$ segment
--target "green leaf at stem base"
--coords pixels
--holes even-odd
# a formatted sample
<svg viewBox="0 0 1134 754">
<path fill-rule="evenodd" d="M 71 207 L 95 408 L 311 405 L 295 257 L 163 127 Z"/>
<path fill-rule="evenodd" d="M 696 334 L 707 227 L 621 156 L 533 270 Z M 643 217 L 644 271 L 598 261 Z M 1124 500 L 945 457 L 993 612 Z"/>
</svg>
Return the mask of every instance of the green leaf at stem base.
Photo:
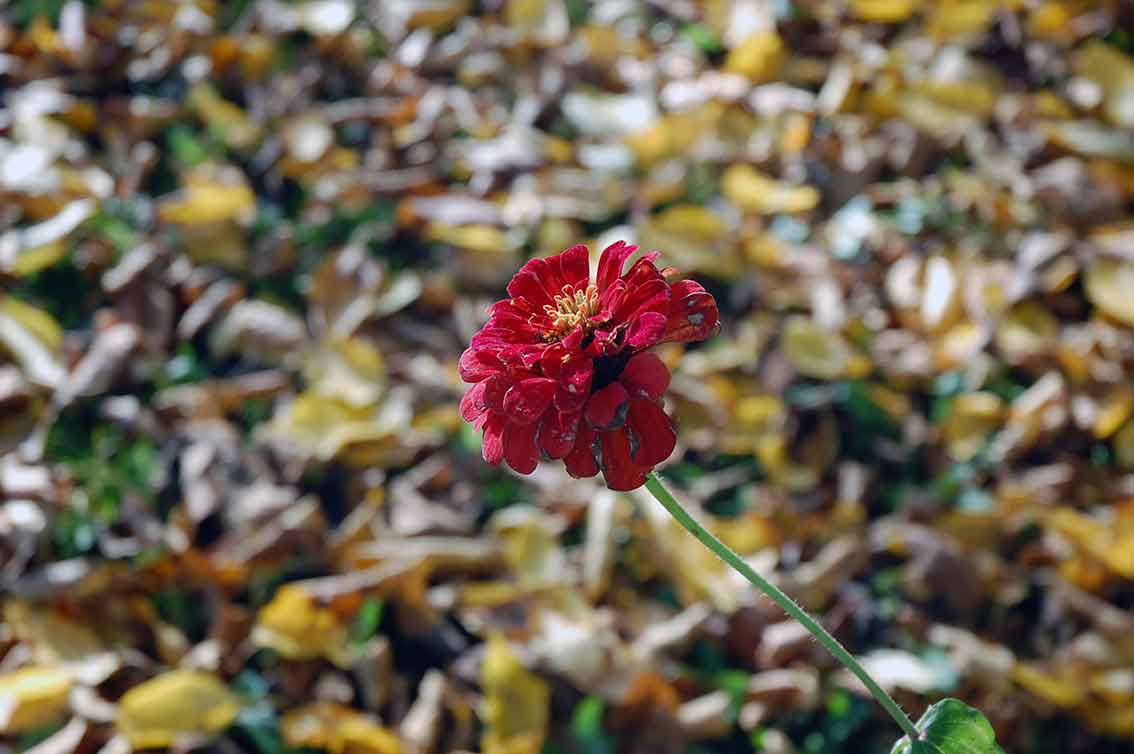
<svg viewBox="0 0 1134 754">
<path fill-rule="evenodd" d="M 1002 749 L 997 745 L 993 728 L 981 712 L 955 699 L 947 698 L 931 706 L 917 723 L 916 727 L 920 734 L 916 742 L 904 737 L 895 744 L 890 754 L 1004 754 Z"/>
</svg>

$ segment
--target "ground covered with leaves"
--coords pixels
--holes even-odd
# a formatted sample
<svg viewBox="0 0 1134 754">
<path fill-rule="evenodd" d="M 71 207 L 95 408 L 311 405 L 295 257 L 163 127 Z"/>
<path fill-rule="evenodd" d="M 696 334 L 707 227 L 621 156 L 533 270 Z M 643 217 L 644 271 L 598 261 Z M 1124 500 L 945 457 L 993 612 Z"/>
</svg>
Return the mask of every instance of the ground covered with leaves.
<svg viewBox="0 0 1134 754">
<path fill-rule="evenodd" d="M 898 731 L 810 639 L 694 542 L 645 493 L 615 494 L 549 466 L 522 478 L 483 464 L 476 432 L 459 422 L 457 357 L 523 259 L 581 242 L 635 241 L 703 281 L 721 303 L 722 334 L 697 348 L 664 347 L 680 447 L 660 473 L 714 531 L 818 615 L 914 716 L 947 693 L 982 709 L 1009 753 L 1129 753 L 1134 729 L 1134 9 L 1119 0 L 600 0 L 308 0 L 10 0 L 0 17 L 0 751 L 66 754 L 203 746 L 222 752 L 574 754 L 747 752 L 837 754 L 888 752 Z"/>
</svg>

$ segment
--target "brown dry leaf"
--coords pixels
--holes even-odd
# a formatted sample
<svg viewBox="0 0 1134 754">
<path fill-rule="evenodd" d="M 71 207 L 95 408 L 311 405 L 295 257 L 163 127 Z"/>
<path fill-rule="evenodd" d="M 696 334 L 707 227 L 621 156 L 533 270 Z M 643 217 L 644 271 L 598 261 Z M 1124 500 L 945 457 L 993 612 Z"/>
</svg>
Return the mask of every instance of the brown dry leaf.
<svg viewBox="0 0 1134 754">
<path fill-rule="evenodd" d="M 235 718 L 241 706 L 239 698 L 217 677 L 205 672 L 190 670 L 173 670 L 158 676 L 130 689 L 120 700 L 117 724 L 118 730 L 135 749 L 171 747 L 182 742 L 211 737 L 226 728 Z"/>
</svg>

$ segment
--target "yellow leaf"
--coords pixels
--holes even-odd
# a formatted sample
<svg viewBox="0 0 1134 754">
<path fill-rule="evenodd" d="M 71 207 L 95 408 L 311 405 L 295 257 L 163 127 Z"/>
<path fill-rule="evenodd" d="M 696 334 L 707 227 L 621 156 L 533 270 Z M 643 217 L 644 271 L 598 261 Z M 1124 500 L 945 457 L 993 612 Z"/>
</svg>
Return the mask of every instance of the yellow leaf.
<svg viewBox="0 0 1134 754">
<path fill-rule="evenodd" d="M 741 74 L 754 83 L 762 83 L 772 80 L 778 75 L 784 59 L 784 45 L 782 39 L 773 31 L 761 31 L 753 34 L 748 37 L 729 53 L 724 63 L 724 71 Z"/>
<path fill-rule="evenodd" d="M 377 403 L 382 396 L 385 377 L 384 363 L 381 352 L 369 342 L 358 338 L 327 339 L 306 359 L 304 375 L 313 392 L 332 398 L 338 397 L 351 406 L 360 407 L 371 406 Z"/>
<path fill-rule="evenodd" d="M 1059 508 L 1045 518 L 1045 525 L 1071 540 L 1082 550 L 1120 576 L 1129 579 L 1134 578 L 1134 516 L 1128 516 L 1115 522 L 1105 522 L 1069 508 Z"/>
<path fill-rule="evenodd" d="M 61 347 L 64 331 L 51 314 L 46 311 L 30 305 L 12 296 L 0 297 L 0 313 L 8 315 L 17 321 L 48 348 L 54 351 Z"/>
<path fill-rule="evenodd" d="M 390 400 L 375 406 L 352 406 L 344 401 L 307 391 L 279 410 L 268 423 L 257 430 L 261 435 L 276 442 L 297 455 L 323 461 L 336 460 L 352 465 L 383 465 L 406 459 L 415 452 L 414 438 L 408 430 L 412 419 L 409 406 L 400 400 Z"/>
<path fill-rule="evenodd" d="M 850 347 L 841 334 L 821 328 L 809 318 L 801 316 L 788 317 L 784 324 L 783 335 L 783 352 L 789 363 L 801 374 L 819 379 L 828 380 L 838 379 L 846 374 L 851 355 Z"/>
<path fill-rule="evenodd" d="M 412 29 L 421 28 L 428 28 L 439 30 L 449 25 L 466 14 L 470 9 L 472 0 L 416 0 L 405 7 L 412 9 L 406 21 L 407 26 Z"/>
<path fill-rule="evenodd" d="M 255 211 L 255 194 L 237 170 L 200 169 L 186 175 L 184 188 L 161 201 L 158 208 L 158 215 L 161 220 L 177 225 L 196 226 L 241 219 L 249 216 Z"/>
<path fill-rule="evenodd" d="M 772 214 L 802 212 L 814 209 L 819 203 L 821 196 L 816 188 L 809 186 L 798 186 L 780 182 L 758 171 L 750 165 L 738 164 L 727 169 L 721 179 L 721 189 L 724 196 L 745 211 L 760 214 Z"/>
<path fill-rule="evenodd" d="M 718 102 L 710 102 L 704 106 L 690 112 L 668 114 L 646 128 L 628 135 L 625 139 L 626 144 L 634 153 L 638 161 L 645 164 L 650 164 L 688 149 L 704 136 L 712 135 L 725 111 Z"/>
<path fill-rule="evenodd" d="M 1058 342 L 1059 322 L 1045 307 L 1035 301 L 1024 301 L 1013 307 L 1005 315 L 998 326 L 995 337 L 996 344 L 1008 362 L 1014 364 L 1043 353 Z"/>
<path fill-rule="evenodd" d="M 521 586 L 536 587 L 560 583 L 566 566 L 566 557 L 558 541 L 559 532 L 556 520 L 539 509 L 528 506 L 515 506 L 496 513 L 490 523 L 491 528 L 499 533 L 503 542 L 505 556 Z"/>
<path fill-rule="evenodd" d="M 260 609 L 251 637 L 257 646 L 273 649 L 288 659 L 304 660 L 325 657 L 334 660 L 342 655 L 347 644 L 348 630 L 340 618 L 333 610 L 321 606 L 298 584 L 285 584 L 278 589 L 270 602 Z"/>
<path fill-rule="evenodd" d="M 181 740 L 214 735 L 228 726 L 239 712 L 240 706 L 239 699 L 219 678 L 206 672 L 190 670 L 172 670 L 132 688 L 122 698 L 119 705 L 118 730 L 135 749 L 167 747 Z"/>
<path fill-rule="evenodd" d="M 1134 412 L 1134 391 L 1127 385 L 1119 385 L 1112 390 L 1101 404 L 1093 429 L 1095 436 L 1100 439 L 1104 439 L 1116 433 L 1124 425 Z"/>
<path fill-rule="evenodd" d="M 329 701 L 320 701 L 290 711 L 281 718 L 280 728 L 287 746 L 323 749 L 334 754 L 400 754 L 401 747 L 397 737 L 371 717 L 355 710 Z"/>
<path fill-rule="evenodd" d="M 1078 72 L 1098 85 L 1103 91 L 1104 97 L 1102 112 L 1113 125 L 1124 128 L 1134 128 L 1134 60 L 1116 48 L 1096 38 L 1084 45 L 1075 57 L 1075 66 Z"/>
<path fill-rule="evenodd" d="M 66 256 L 67 246 L 61 239 L 21 251 L 12 264 L 11 271 L 17 277 L 26 277 L 54 265 Z"/>
<path fill-rule="evenodd" d="M 1017 664 L 1013 671 L 1013 678 L 1016 682 L 1034 695 L 1060 708 L 1071 709 L 1079 706 L 1083 699 L 1084 690 L 1076 679 L 1052 674 L 1033 665 Z"/>
<path fill-rule="evenodd" d="M 259 127 L 240 107 L 222 98 L 210 84 L 201 82 L 194 85 L 188 93 L 187 102 L 190 108 L 212 129 L 220 132 L 227 146 L 239 149 L 254 144 L 259 135 Z"/>
<path fill-rule="evenodd" d="M 731 279 L 741 271 L 735 251 L 728 242 L 728 227 L 723 217 L 707 208 L 689 204 L 677 204 L 655 215 L 644 218 L 637 226 L 638 242 L 645 248 L 664 248 L 667 261 L 686 271 L 694 270 L 725 279 Z"/>
<path fill-rule="evenodd" d="M 1005 414 L 1005 408 L 1003 400 L 994 394 L 986 392 L 974 392 L 958 396 L 952 403 L 949 414 L 942 426 L 942 432 L 950 455 L 955 460 L 962 462 L 971 460 L 983 449 L 991 432 L 1002 424 Z"/>
<path fill-rule="evenodd" d="M 499 228 L 489 225 L 454 225 L 438 222 L 430 222 L 425 229 L 424 236 L 429 240 L 443 243 L 477 252 L 488 253 L 505 253 L 510 254 L 516 250 L 516 244 Z"/>
<path fill-rule="evenodd" d="M 904 21 L 911 17 L 918 6 L 917 0 L 851 0 L 851 10 L 856 17 L 865 21 L 887 23 L 896 23 Z"/>
<path fill-rule="evenodd" d="M 67 371 L 57 354 L 63 338 L 63 330 L 50 314 L 10 296 L 0 296 L 0 354 L 9 355 L 21 367 L 29 380 L 47 386 L 56 387 L 65 379 Z"/>
<path fill-rule="evenodd" d="M 524 668 L 501 635 L 495 633 L 489 639 L 481 670 L 482 686 L 485 694 L 484 709 L 485 730 L 481 741 L 483 754 L 539 754 L 547 733 L 550 692 L 548 685 L 537 676 Z"/>
<path fill-rule="evenodd" d="M 982 33 L 987 29 L 997 8 L 996 4 L 988 0 L 962 0 L 958 2 L 939 5 L 927 22 L 926 29 L 930 36 L 941 41 L 953 40 Z"/>
<path fill-rule="evenodd" d="M 69 673 L 59 667 L 31 666 L 0 676 L 0 735 L 10 735 L 46 726 L 63 718 L 67 709 L 69 693 L 72 685 L 72 679 Z"/>
<path fill-rule="evenodd" d="M 1094 305 L 1107 315 L 1124 324 L 1134 327 L 1134 263 L 1107 257 L 1097 257 L 1088 264 L 1085 274 L 1085 288 L 1087 296 Z"/>
<path fill-rule="evenodd" d="M 1126 469 L 1134 469 L 1134 419 L 1126 423 L 1114 436 L 1115 459 L 1119 467 Z"/>
<path fill-rule="evenodd" d="M 670 207 L 659 213 L 654 219 L 655 225 L 663 231 L 681 233 L 690 237 L 706 241 L 718 240 L 724 233 L 727 227 L 721 217 L 711 210 L 701 206 L 685 204 L 681 204 Z"/>
</svg>

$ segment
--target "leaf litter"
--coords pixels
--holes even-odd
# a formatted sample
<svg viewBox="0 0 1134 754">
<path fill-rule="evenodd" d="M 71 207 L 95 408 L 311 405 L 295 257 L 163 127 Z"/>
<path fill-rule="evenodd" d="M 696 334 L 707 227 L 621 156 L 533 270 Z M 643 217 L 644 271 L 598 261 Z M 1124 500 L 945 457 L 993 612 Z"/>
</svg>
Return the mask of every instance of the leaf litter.
<svg viewBox="0 0 1134 754">
<path fill-rule="evenodd" d="M 645 498 L 618 496 L 545 468 L 522 480 L 480 464 L 478 439 L 459 423 L 456 357 L 526 256 L 627 237 L 702 280 L 722 304 L 723 334 L 695 349 L 665 348 L 680 449 L 662 471 L 716 533 L 818 614 L 915 711 L 946 692 L 986 711 L 1006 751 L 1119 752 L 1134 738 L 1134 393 L 1134 225 L 1134 55 L 1129 7 L 1122 2 L 837 0 L 577 3 L 571 0 L 157 3 L 13 0 L 0 15 L 0 747 L 46 754 L 208 746 L 276 754 L 306 747 L 333 752 L 887 751 L 890 729 L 852 681 Z"/>
</svg>

